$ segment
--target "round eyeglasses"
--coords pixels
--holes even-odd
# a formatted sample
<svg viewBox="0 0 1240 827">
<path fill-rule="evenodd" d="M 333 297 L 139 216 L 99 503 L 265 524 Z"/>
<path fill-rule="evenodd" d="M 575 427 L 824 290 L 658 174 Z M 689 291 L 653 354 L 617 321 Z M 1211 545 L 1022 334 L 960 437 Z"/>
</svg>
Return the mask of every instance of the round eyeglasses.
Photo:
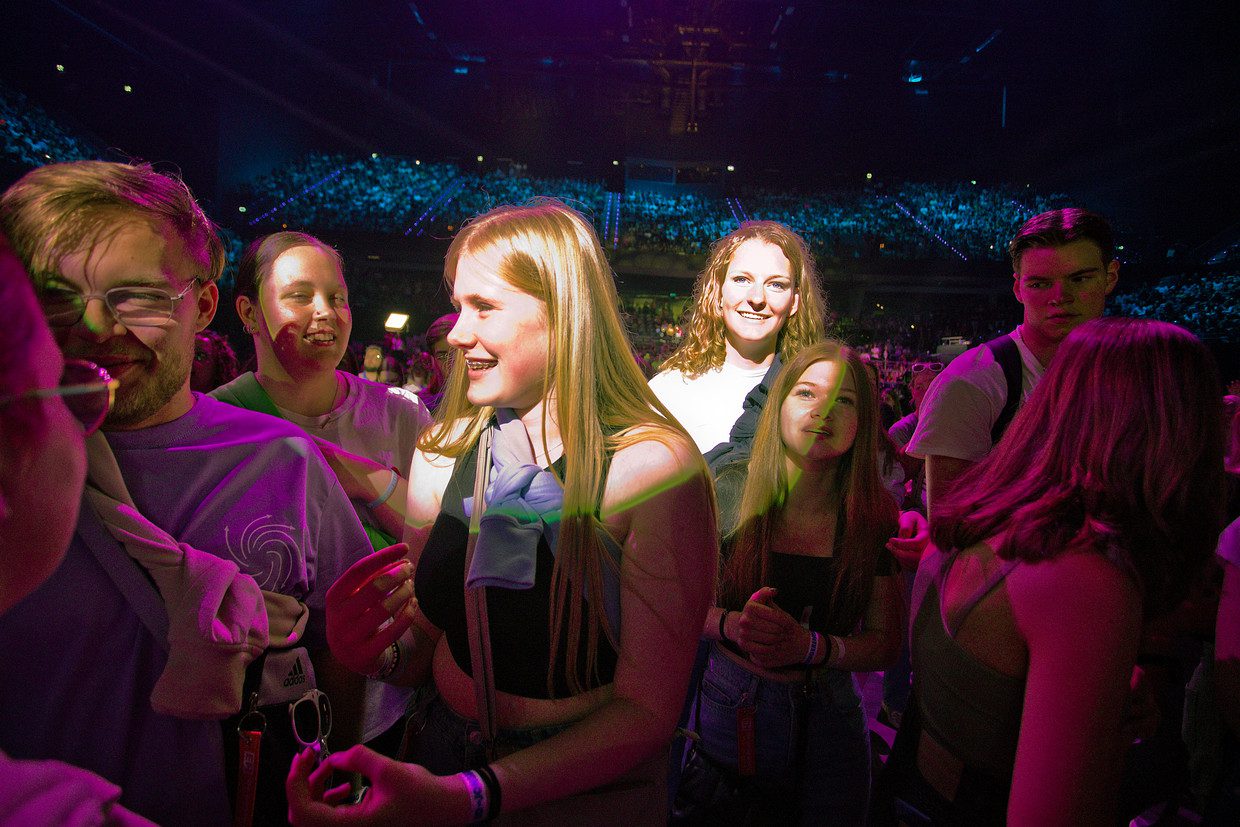
<svg viewBox="0 0 1240 827">
<path fill-rule="evenodd" d="M 177 306 L 202 280 L 196 277 L 178 294 L 158 287 L 132 286 L 115 287 L 102 293 L 84 294 L 74 290 L 52 287 L 40 291 L 39 300 L 49 325 L 60 328 L 73 326 L 83 318 L 88 301 L 100 298 L 114 318 L 127 327 L 142 327 L 161 326 L 171 318 Z"/>
<path fill-rule="evenodd" d="M 0 407 L 19 400 L 61 397 L 69 411 L 81 424 L 86 436 L 96 431 L 105 419 L 112 405 L 119 382 L 111 377 L 106 370 L 87 360 L 67 359 L 59 384 L 56 388 L 34 389 L 0 398 Z"/>
</svg>

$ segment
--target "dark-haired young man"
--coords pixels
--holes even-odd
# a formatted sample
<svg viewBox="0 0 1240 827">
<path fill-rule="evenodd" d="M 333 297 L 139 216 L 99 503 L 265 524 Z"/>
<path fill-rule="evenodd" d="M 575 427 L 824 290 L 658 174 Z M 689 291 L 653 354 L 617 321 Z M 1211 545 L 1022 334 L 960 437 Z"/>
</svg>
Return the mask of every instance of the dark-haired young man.
<svg viewBox="0 0 1240 827">
<path fill-rule="evenodd" d="M 1063 339 L 1077 327 L 1103 314 L 1106 298 L 1116 286 L 1120 263 L 1115 259 L 1113 235 L 1107 220 L 1084 209 L 1068 208 L 1046 212 L 1029 219 L 1010 242 L 1009 251 L 1013 267 L 1013 293 L 1024 308 L 1023 321 L 1012 333 L 964 352 L 945 368 L 931 385 L 919 410 L 917 427 L 905 449 L 910 455 L 926 459 L 927 497 L 932 509 L 962 473 L 988 454 L 1021 403 L 1035 387 Z"/>
</svg>

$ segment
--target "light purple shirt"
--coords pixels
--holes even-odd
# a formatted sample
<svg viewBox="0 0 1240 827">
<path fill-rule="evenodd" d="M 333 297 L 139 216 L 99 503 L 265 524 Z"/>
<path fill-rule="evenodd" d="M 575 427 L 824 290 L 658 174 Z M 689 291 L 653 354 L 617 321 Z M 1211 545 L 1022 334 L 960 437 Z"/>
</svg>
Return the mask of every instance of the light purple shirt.
<svg viewBox="0 0 1240 827">
<path fill-rule="evenodd" d="M 66 560 L 48 581 L 0 619 L 0 748 L 16 759 L 57 759 L 88 770 L 121 787 L 121 804 L 161 824 L 225 824 L 230 822 L 219 721 L 186 721 L 153 712 L 149 696 L 166 662 L 166 612 L 145 576 L 84 504 Z M 303 598 L 312 609 L 306 644 L 323 646 L 322 620 L 325 591 L 348 565 L 371 551 L 369 543 L 346 496 L 310 438 L 292 424 L 196 395 L 192 411 L 173 422 L 140 431 L 107 434 L 130 493 L 144 516 L 180 540 L 236 562 L 266 588 Z M 117 579 L 142 595 L 143 609 L 136 611 Z M 72 515 L 48 514 L 48 519 L 72 519 Z"/>
</svg>

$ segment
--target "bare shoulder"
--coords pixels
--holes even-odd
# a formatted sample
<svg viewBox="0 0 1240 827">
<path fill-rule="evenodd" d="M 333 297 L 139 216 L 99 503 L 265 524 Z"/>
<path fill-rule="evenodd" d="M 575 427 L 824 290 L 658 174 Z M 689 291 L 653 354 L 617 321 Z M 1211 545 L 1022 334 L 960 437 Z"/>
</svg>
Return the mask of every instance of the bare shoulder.
<svg viewBox="0 0 1240 827">
<path fill-rule="evenodd" d="M 1069 627 L 1101 631 L 1140 617 L 1140 594 L 1135 582 L 1115 564 L 1099 554 L 1090 552 L 1068 552 L 1052 560 L 1021 564 L 1008 576 L 1007 589 L 1017 624 L 1026 635 Z"/>
<path fill-rule="evenodd" d="M 455 457 L 449 457 L 436 453 L 425 451 L 419 447 L 414 453 L 414 459 L 415 467 L 427 469 L 433 471 L 443 471 L 449 476 L 455 464 Z M 468 420 L 460 419 L 454 422 L 441 425 L 432 424 L 427 427 L 446 429 L 446 440 L 451 441 L 462 435 L 469 425 Z"/>
<path fill-rule="evenodd" d="M 409 480 L 406 515 L 416 523 L 432 522 L 438 512 L 441 500 L 455 467 L 455 458 L 426 451 L 419 447 L 414 450 L 408 475 Z M 468 424 L 462 420 L 447 426 L 451 437 L 458 436 Z"/>
<path fill-rule="evenodd" d="M 709 498 L 708 473 L 705 464 L 693 443 L 676 430 L 654 426 L 645 426 L 629 432 L 630 441 L 617 451 L 612 458 L 603 497 L 604 513 L 627 512 L 634 505 L 654 501 L 665 504 L 681 503 L 682 507 L 694 507 L 690 503 Z"/>
<path fill-rule="evenodd" d="M 685 436 L 674 430 L 655 426 L 641 426 L 628 434 L 633 441 L 616 451 L 612 459 L 608 485 L 623 484 L 630 478 L 645 483 L 669 482 L 677 478 L 681 479 L 700 471 L 705 473 L 705 466 L 696 447 Z"/>
</svg>

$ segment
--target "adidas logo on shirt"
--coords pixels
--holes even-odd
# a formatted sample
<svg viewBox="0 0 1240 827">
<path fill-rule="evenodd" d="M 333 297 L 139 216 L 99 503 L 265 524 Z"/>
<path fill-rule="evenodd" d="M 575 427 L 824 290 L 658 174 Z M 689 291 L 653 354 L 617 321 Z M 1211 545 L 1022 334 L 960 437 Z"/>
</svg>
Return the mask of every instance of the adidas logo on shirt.
<svg viewBox="0 0 1240 827">
<path fill-rule="evenodd" d="M 304 683 L 306 682 L 306 677 L 300 657 L 294 663 L 293 667 L 283 681 L 283 687 L 289 687 Z"/>
</svg>

